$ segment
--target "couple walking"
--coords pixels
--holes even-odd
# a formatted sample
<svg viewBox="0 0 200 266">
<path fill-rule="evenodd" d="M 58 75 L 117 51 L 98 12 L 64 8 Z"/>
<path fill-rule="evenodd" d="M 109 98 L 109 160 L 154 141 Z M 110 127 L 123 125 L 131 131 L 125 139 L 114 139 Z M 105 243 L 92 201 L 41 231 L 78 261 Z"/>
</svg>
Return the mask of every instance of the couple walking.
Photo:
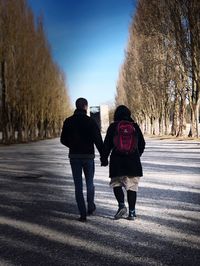
<svg viewBox="0 0 200 266">
<path fill-rule="evenodd" d="M 138 187 L 139 180 L 142 175 L 142 168 L 140 159 L 145 147 L 145 143 L 142 132 L 137 124 L 132 120 L 130 111 L 126 106 L 121 105 L 116 108 L 114 115 L 114 121 L 108 128 L 104 142 L 102 139 L 100 130 L 97 124 L 91 117 L 87 116 L 88 103 L 86 99 L 82 98 L 78 98 L 76 101 L 76 109 L 73 115 L 67 118 L 64 122 L 60 139 L 62 144 L 69 148 L 69 157 L 75 188 L 75 196 L 80 216 L 79 221 L 83 222 L 87 221 L 87 215 L 93 214 L 96 209 L 96 206 L 94 202 L 95 191 L 94 182 L 93 183 L 95 168 L 94 159 L 95 155 L 94 146 L 95 145 L 100 155 L 101 166 L 108 166 L 108 158 L 110 155 L 109 171 L 109 175 L 111 179 L 110 184 L 113 189 L 114 194 L 118 203 L 118 209 L 114 217 L 117 220 L 127 213 L 127 209 L 125 204 L 124 193 L 122 187 L 126 188 L 127 194 L 127 198 L 129 210 L 128 219 L 133 220 L 136 216 L 135 209 Z M 83 186 L 82 171 L 84 174 L 86 183 L 87 195 L 87 209 L 83 193 Z M 127 135 L 122 139 L 119 133 L 122 128 L 126 132 L 131 132 L 132 141 Z"/>
</svg>

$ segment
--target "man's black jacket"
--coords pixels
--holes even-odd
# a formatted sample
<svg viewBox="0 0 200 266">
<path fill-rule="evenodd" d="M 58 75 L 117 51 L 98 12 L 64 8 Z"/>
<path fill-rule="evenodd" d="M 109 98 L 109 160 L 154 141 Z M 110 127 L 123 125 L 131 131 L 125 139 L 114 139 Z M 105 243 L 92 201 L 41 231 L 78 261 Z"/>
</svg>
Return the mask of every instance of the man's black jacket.
<svg viewBox="0 0 200 266">
<path fill-rule="evenodd" d="M 69 158 L 95 158 L 94 145 L 95 144 L 101 156 L 102 151 L 103 143 L 101 135 L 100 130 L 95 120 L 88 116 L 87 117 L 86 111 L 82 110 L 76 109 L 73 115 L 65 120 L 63 126 L 60 140 L 63 145 L 69 147 Z"/>
</svg>

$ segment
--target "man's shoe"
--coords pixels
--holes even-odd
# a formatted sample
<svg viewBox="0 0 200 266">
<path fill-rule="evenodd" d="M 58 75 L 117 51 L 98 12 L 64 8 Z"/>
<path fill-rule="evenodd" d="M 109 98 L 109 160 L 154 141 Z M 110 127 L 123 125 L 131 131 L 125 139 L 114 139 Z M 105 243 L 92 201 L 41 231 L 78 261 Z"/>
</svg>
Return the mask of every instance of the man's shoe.
<svg viewBox="0 0 200 266">
<path fill-rule="evenodd" d="M 114 217 L 114 219 L 118 220 L 119 219 L 124 215 L 127 213 L 127 209 L 124 205 L 124 207 L 119 207 L 118 211 L 117 212 Z"/>
<path fill-rule="evenodd" d="M 92 215 L 95 211 L 96 209 L 96 205 L 94 204 L 92 209 L 88 209 L 88 215 Z"/>
<path fill-rule="evenodd" d="M 135 210 L 131 210 L 133 211 L 129 211 L 129 216 L 126 218 L 129 220 L 134 220 L 136 216 Z"/>
<path fill-rule="evenodd" d="M 77 220 L 81 222 L 86 222 L 87 220 L 88 219 L 84 216 L 79 216 L 81 217 Z"/>
</svg>

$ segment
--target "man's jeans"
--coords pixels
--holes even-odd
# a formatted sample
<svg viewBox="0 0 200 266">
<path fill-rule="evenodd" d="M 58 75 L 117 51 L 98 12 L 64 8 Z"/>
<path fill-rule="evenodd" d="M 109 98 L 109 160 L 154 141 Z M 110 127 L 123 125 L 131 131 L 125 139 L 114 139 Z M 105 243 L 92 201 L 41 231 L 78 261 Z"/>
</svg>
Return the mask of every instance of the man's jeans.
<svg viewBox="0 0 200 266">
<path fill-rule="evenodd" d="M 86 217 L 86 207 L 83 193 L 83 189 L 82 170 L 84 173 L 86 182 L 87 196 L 88 210 L 92 210 L 94 207 L 94 194 L 95 190 L 93 182 L 94 176 L 94 169 L 95 171 L 94 164 L 94 159 L 85 159 L 71 158 L 70 161 L 75 187 L 75 194 L 76 200 L 80 214 L 81 216 Z"/>
</svg>

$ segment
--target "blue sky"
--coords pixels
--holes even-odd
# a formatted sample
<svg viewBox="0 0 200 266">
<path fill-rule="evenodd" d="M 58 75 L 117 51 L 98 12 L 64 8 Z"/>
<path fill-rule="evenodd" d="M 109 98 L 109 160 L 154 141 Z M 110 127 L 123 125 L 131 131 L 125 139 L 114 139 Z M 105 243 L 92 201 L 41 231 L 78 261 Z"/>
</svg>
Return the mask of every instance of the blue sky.
<svg viewBox="0 0 200 266">
<path fill-rule="evenodd" d="M 84 97 L 88 99 L 90 105 L 98 105 L 114 101 L 117 80 L 120 67 L 124 59 L 124 53 L 127 44 L 129 27 L 134 10 L 136 0 L 27 0 L 35 15 L 43 14 L 44 22 L 44 27 L 50 44 L 52 49 L 53 57 L 60 66 L 62 70 L 66 73 L 67 82 L 69 90 L 69 95 L 73 103 L 79 97 Z"/>
</svg>

